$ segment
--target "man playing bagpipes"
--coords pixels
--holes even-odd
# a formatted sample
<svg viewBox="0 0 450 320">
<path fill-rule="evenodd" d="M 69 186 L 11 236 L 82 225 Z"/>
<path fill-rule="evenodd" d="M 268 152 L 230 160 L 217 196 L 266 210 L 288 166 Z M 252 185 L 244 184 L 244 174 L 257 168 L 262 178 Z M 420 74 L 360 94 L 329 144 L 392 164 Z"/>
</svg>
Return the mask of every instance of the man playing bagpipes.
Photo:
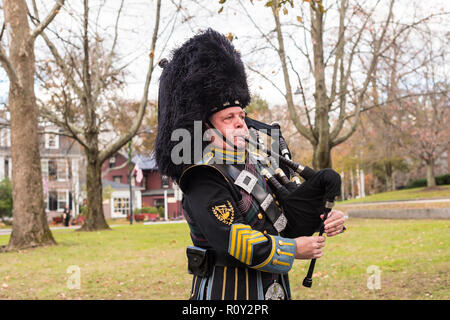
<svg viewBox="0 0 450 320">
<path fill-rule="evenodd" d="M 274 159 L 275 154 L 267 150 L 256 152 L 250 151 L 249 144 L 252 139 L 246 121 L 252 124 L 252 130 L 258 130 L 256 123 L 246 117 L 244 109 L 251 102 L 244 67 L 239 54 L 226 37 L 210 29 L 190 39 L 174 52 L 171 62 L 164 60 L 159 63 L 164 69 L 160 79 L 158 119 L 158 135 L 155 148 L 158 166 L 162 174 L 168 175 L 178 182 L 183 192 L 183 212 L 189 226 L 193 246 L 187 247 L 188 269 L 193 275 L 190 299 L 291 299 L 288 274 L 295 259 L 310 259 L 321 258 L 326 237 L 312 235 L 314 231 L 319 229 L 324 208 L 328 207 L 323 229 L 328 237 L 342 232 L 344 223 L 343 212 L 330 210 L 330 205 L 341 188 L 336 189 L 336 177 L 331 170 L 315 172 L 311 169 L 295 168 L 296 172 L 309 174 L 307 181 L 299 186 L 289 181 L 283 186 L 275 180 L 274 164 L 266 167 L 267 159 Z M 297 210 L 296 206 L 313 207 L 314 218 L 305 217 L 304 209 Z M 313 200 L 312 204 L 305 204 L 304 192 Z M 282 166 L 289 162 L 285 159 Z"/>
</svg>

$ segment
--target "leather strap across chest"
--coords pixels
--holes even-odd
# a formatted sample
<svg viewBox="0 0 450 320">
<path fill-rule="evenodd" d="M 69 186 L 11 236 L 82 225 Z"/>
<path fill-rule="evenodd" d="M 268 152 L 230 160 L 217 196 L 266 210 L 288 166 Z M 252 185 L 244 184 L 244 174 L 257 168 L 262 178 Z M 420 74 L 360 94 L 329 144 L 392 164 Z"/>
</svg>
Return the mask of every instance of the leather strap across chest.
<svg viewBox="0 0 450 320">
<path fill-rule="evenodd" d="M 280 211 L 271 194 L 267 192 L 257 183 L 258 179 L 253 174 L 246 170 L 240 170 L 232 165 L 215 164 L 214 166 L 232 178 L 235 185 L 242 189 L 249 194 L 256 200 L 260 207 L 265 213 L 277 231 L 279 232 L 283 231 L 287 224 L 287 220 L 284 214 Z"/>
</svg>

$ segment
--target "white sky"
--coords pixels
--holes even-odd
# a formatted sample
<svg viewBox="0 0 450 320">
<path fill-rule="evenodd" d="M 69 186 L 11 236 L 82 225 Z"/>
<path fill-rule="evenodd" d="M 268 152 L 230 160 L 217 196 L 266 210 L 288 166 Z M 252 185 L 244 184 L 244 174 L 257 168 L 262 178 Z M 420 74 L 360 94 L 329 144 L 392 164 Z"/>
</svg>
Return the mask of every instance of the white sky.
<svg viewBox="0 0 450 320">
<path fill-rule="evenodd" d="M 163 0 L 162 18 L 160 26 L 161 38 L 158 43 L 157 57 L 170 57 L 170 51 L 178 47 L 198 30 L 211 27 L 222 33 L 232 32 L 237 38 L 233 41 L 236 48 L 241 51 L 245 63 L 250 64 L 269 75 L 280 88 L 284 91 L 284 83 L 279 62 L 275 52 L 268 50 L 250 53 L 255 46 L 261 47 L 265 45 L 258 31 L 244 12 L 239 2 L 245 3 L 247 9 L 258 26 L 264 31 L 273 30 L 274 24 L 270 9 L 263 6 L 264 1 L 254 1 L 255 5 L 251 6 L 248 0 L 228 0 L 220 16 L 217 12 L 221 6 L 217 0 L 183 0 L 182 4 L 193 18 L 175 27 L 172 37 L 167 40 L 167 35 L 170 28 L 164 29 L 168 21 L 174 18 L 174 4 L 181 0 Z M 148 55 L 154 22 L 156 0 L 126 0 L 119 26 L 118 52 L 123 62 L 131 62 L 127 69 L 128 74 L 127 85 L 124 94 L 127 98 L 141 99 L 148 62 Z M 101 27 L 100 33 L 105 35 L 105 43 L 110 42 L 113 36 L 113 25 L 120 2 L 119 0 L 91 0 L 90 18 L 94 21 L 97 17 L 98 8 L 103 5 L 101 15 L 98 15 Z M 68 30 L 82 30 L 78 23 L 82 0 L 66 1 L 65 7 L 50 27 L 64 37 L 69 37 Z M 251 92 L 259 94 L 268 101 L 270 105 L 284 103 L 283 97 L 272 85 L 257 75 L 247 70 Z M 300 53 L 286 40 L 289 55 L 300 74 L 306 91 L 312 96 L 312 80 L 305 62 Z M 450 11 L 450 1 L 441 0 L 425 1 L 417 1 L 423 15 L 441 10 Z M 411 1 L 399 0 L 395 8 L 395 16 L 407 21 L 412 14 Z M 153 75 L 149 98 L 153 100 L 157 98 L 158 81 L 161 70 L 157 67 Z M 0 69 L 0 101 L 7 96 L 8 84 L 4 71 Z M 281 15 L 283 21 L 296 21 L 296 17 L 299 13 L 299 3 L 303 1 L 298 0 L 293 10 L 288 5 L 289 12 L 288 16 Z M 54 0 L 40 0 L 41 17 L 53 6 Z M 380 16 L 386 13 L 388 0 L 381 0 L 376 13 Z M 41 57 L 45 46 L 41 40 L 36 43 L 36 55 Z M 326 22 L 326 27 L 332 27 L 338 22 L 330 16 Z M 292 74 L 292 88 L 296 89 L 296 75 Z M 326 6 L 334 5 L 336 1 L 324 1 Z M 161 52 L 161 44 L 166 44 L 165 52 Z M 299 43 L 302 44 L 302 35 L 298 34 Z M 331 38 L 324 38 L 324 42 L 336 40 Z M 183 17 L 177 15 L 176 20 L 180 21 Z M 0 14 L 0 24 L 4 19 Z M 307 8 L 307 4 L 302 4 L 303 8 Z M 444 25 L 449 26 L 448 19 Z M 71 17 L 67 13 L 75 13 Z M 187 13 L 183 13 L 184 19 Z"/>
</svg>

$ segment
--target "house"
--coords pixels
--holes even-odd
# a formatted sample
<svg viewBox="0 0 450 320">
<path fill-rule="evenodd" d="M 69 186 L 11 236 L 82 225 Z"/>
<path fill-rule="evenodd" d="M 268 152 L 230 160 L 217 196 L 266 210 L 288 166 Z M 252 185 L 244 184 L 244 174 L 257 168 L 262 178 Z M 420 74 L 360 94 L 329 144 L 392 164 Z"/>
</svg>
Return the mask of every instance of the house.
<svg viewBox="0 0 450 320">
<path fill-rule="evenodd" d="M 142 187 L 143 183 L 135 183 L 135 177 L 132 177 L 131 186 L 131 191 L 130 189 L 129 172 L 130 170 L 127 155 L 118 152 L 102 164 L 102 182 L 103 192 L 106 197 L 103 202 L 103 210 L 106 219 L 125 218 L 130 214 L 131 205 L 133 209 L 142 207 L 141 202 L 141 192 L 145 189 Z M 130 190 L 133 195 L 131 203 L 130 202 Z M 132 168 L 134 168 L 134 164 L 132 162 Z"/>
<path fill-rule="evenodd" d="M 106 180 L 102 180 L 102 186 L 104 194 L 111 192 L 109 198 L 103 201 L 103 208 L 104 214 L 106 219 L 126 218 L 130 211 L 130 208 L 136 209 L 137 208 L 141 208 L 141 192 L 144 188 L 137 186 L 132 186 L 130 191 L 130 185 L 118 182 L 110 181 Z M 133 194 L 132 200 L 130 204 L 130 192 Z"/>
<path fill-rule="evenodd" d="M 167 215 L 169 219 L 177 219 L 182 217 L 182 211 L 181 206 L 182 194 L 181 190 L 176 183 L 166 176 L 160 174 L 154 156 L 135 155 L 133 158 L 133 162 L 142 170 L 143 174 L 144 190 L 142 193 L 142 205 L 150 207 L 164 207 L 165 200 L 167 203 Z"/>
<path fill-rule="evenodd" d="M 66 204 L 72 211 L 72 215 L 75 216 L 79 213 L 80 191 L 81 180 L 80 169 L 84 166 L 82 150 L 80 145 L 74 140 L 61 134 L 61 129 L 54 126 L 40 127 L 40 146 L 41 164 L 44 198 L 47 216 L 49 223 L 55 217 L 61 216 Z M 6 177 L 12 179 L 11 147 L 9 121 L 0 118 L 0 180 Z"/>
<path fill-rule="evenodd" d="M 182 217 L 181 208 L 181 192 L 176 184 L 166 177 L 161 175 L 158 170 L 154 156 L 134 155 L 131 160 L 132 168 L 138 167 L 142 172 L 142 181 L 136 183 L 136 172 L 133 174 L 131 183 L 133 186 L 133 208 L 149 207 L 164 208 L 167 201 L 167 219 L 174 219 Z M 111 189 L 111 197 L 103 202 L 104 211 L 106 217 L 115 218 L 125 217 L 129 212 L 130 187 L 128 155 L 118 152 L 110 158 L 102 165 L 102 181 L 103 187 Z"/>
</svg>

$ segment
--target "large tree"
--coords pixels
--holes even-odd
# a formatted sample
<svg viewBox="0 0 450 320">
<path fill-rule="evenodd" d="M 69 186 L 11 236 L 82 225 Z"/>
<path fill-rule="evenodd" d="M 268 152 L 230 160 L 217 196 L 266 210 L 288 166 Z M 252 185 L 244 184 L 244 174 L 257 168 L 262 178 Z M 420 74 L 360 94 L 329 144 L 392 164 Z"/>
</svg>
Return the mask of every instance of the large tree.
<svg viewBox="0 0 450 320">
<path fill-rule="evenodd" d="M 6 249 L 8 250 L 55 244 L 55 241 L 48 226 L 43 196 L 38 130 L 38 111 L 34 89 L 35 61 L 34 47 L 36 39 L 52 21 L 62 6 L 65 0 L 58 0 L 46 17 L 31 30 L 28 19 L 28 8 L 25 0 L 4 0 L 3 4 L 4 22 L 0 35 L 1 42 L 5 29 L 8 35 L 7 44 L 9 55 L 0 41 L 0 62 L 7 74 L 10 82 L 8 104 L 11 117 L 11 144 L 13 195 L 13 225 L 11 237 Z"/>
<path fill-rule="evenodd" d="M 421 17 L 412 14 L 403 21 L 403 17 L 394 19 L 394 0 L 388 2 L 374 1 L 354 1 L 350 0 L 332 1 L 311 0 L 307 1 L 279 0 L 265 1 L 265 6 L 270 8 L 273 21 L 270 29 L 258 22 L 249 6 L 247 1 L 239 0 L 241 10 L 245 13 L 265 41 L 256 46 L 254 53 L 273 51 L 276 56 L 265 54 L 273 60 L 278 60 L 277 64 L 262 57 L 261 62 L 248 65 L 249 69 L 269 82 L 278 90 L 285 100 L 289 115 L 297 131 L 309 141 L 313 148 L 313 167 L 318 168 L 331 167 L 331 149 L 347 140 L 356 130 L 361 112 L 369 109 L 372 104 L 367 98 L 367 92 L 375 73 L 380 58 L 398 36 L 433 16 Z M 273 79 L 281 71 L 284 88 Z M 267 64 L 273 65 L 273 71 L 268 73 Z M 295 94 L 300 98 L 300 102 L 295 102 Z"/>
<path fill-rule="evenodd" d="M 128 119 L 126 130 L 115 130 L 111 116 L 115 109 L 121 112 L 126 112 L 131 108 L 120 108 L 120 102 L 125 99 L 119 99 L 117 94 L 125 83 L 123 73 L 129 63 L 118 63 L 120 55 L 118 49 L 121 13 L 125 5 L 124 1 L 114 3 L 119 6 L 116 12 L 113 37 L 109 39 L 99 31 L 98 18 L 102 12 L 96 11 L 97 20 L 90 19 L 90 8 L 88 0 L 83 1 L 83 11 L 79 18 L 82 22 L 81 33 L 68 39 L 61 39 L 55 31 L 52 39 L 46 32 L 41 34 L 54 59 L 49 64 L 46 77 L 54 77 L 49 81 L 54 85 L 45 87 L 51 96 L 50 101 L 43 101 L 41 108 L 41 113 L 44 118 L 65 129 L 66 133 L 82 145 L 87 159 L 86 188 L 87 194 L 87 204 L 86 219 L 81 231 L 91 231 L 105 229 L 109 229 L 104 217 L 102 202 L 101 166 L 103 162 L 119 150 L 137 134 L 148 106 L 148 97 L 150 84 L 157 60 L 155 56 L 157 41 L 160 33 L 161 0 L 157 0 L 154 15 L 152 37 L 148 48 L 149 60 L 141 100 L 134 105 L 135 113 L 133 119 Z M 169 31 L 175 20 L 176 12 L 170 19 L 164 29 Z M 104 144 L 101 136 L 108 132 L 109 141 Z M 39 22 L 39 14 L 35 10 L 34 17 Z M 103 10 L 101 5 L 98 10 Z"/>
<path fill-rule="evenodd" d="M 400 147 L 406 155 L 424 164 L 426 168 L 427 185 L 431 187 L 435 185 L 434 169 L 436 161 L 447 148 L 449 139 L 446 125 L 450 119 L 449 101 L 448 97 L 449 87 L 448 77 L 442 67 L 448 62 L 448 46 L 436 40 L 445 37 L 445 31 L 430 24 L 425 24 L 421 28 L 417 28 L 412 32 L 407 32 L 395 40 L 393 46 L 383 55 L 377 74 L 379 75 L 373 83 L 373 101 L 377 104 L 378 97 L 385 95 L 389 103 L 384 107 L 370 113 L 383 121 L 384 132 L 392 135 L 395 139 L 388 145 Z M 386 152 L 390 153 L 392 148 L 386 148 Z"/>
</svg>

